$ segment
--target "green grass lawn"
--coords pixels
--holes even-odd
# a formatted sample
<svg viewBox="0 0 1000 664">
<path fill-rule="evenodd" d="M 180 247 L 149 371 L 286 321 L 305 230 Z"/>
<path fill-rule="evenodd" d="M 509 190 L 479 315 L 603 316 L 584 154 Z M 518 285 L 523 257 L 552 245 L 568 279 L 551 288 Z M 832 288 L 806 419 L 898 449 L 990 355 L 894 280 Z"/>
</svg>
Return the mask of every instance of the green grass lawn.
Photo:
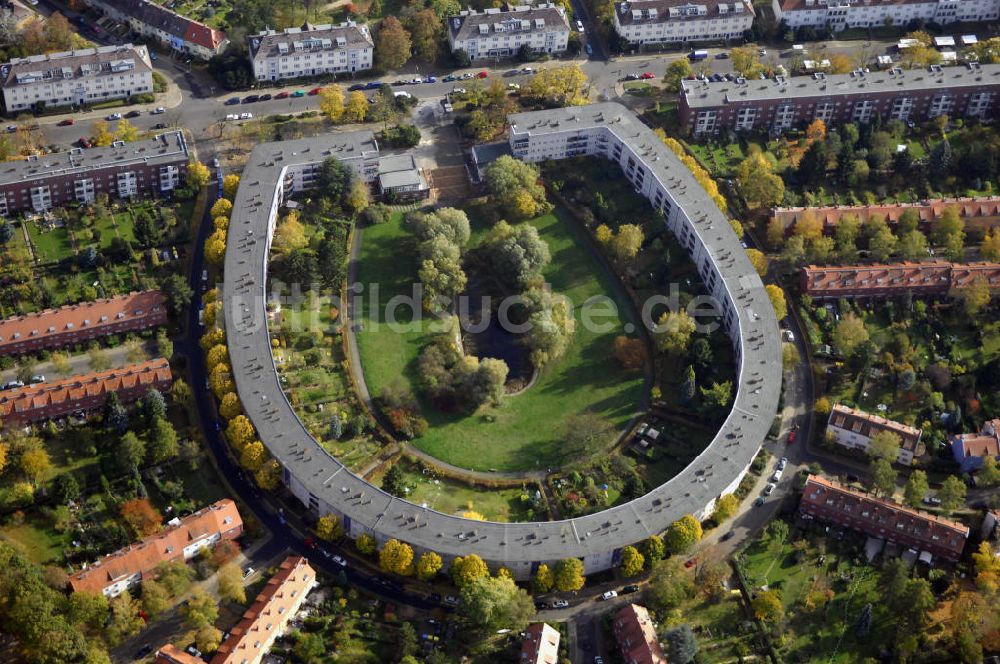
<svg viewBox="0 0 1000 664">
<path fill-rule="evenodd" d="M 567 463 L 560 449 L 567 422 L 579 413 L 592 409 L 619 427 L 633 415 L 643 393 L 642 378 L 625 375 L 611 357 L 612 340 L 621 331 L 621 318 L 614 321 L 613 331 L 601 333 L 586 330 L 580 321 L 579 305 L 594 295 L 614 295 L 608 278 L 573 236 L 579 231 L 559 210 L 531 221 L 549 246 L 552 258 L 543 275 L 554 291 L 565 294 L 577 307 L 578 328 L 566 356 L 545 370 L 531 388 L 516 396 L 506 398 L 499 407 L 487 407 L 473 415 L 463 416 L 442 413 L 425 404 L 425 414 L 431 426 L 428 434 L 414 442 L 421 449 L 451 464 L 474 469 L 529 470 Z M 365 305 L 359 313 L 362 328 L 357 337 L 367 384 L 373 395 L 399 379 L 417 388 L 416 360 L 422 348 L 431 340 L 427 322 L 409 325 L 405 331 L 396 331 L 372 318 L 370 284 L 379 284 L 378 312 L 393 295 L 408 294 L 416 272 L 409 236 L 399 215 L 387 223 L 364 230 L 358 281 L 366 285 Z M 494 418 L 493 422 L 484 421 L 487 414 Z M 483 231 L 473 219 L 477 231 Z"/>
<path fill-rule="evenodd" d="M 422 473 L 416 464 L 404 458 L 396 463 L 403 472 L 404 482 L 410 490 L 405 499 L 417 504 L 425 505 L 445 514 L 459 514 L 469 510 L 477 512 L 490 521 L 511 522 L 528 520 L 526 512 L 531 502 L 521 502 L 521 495 L 527 493 L 533 494 L 538 488 L 532 485 L 523 490 L 519 487 L 506 489 L 495 488 L 487 489 L 480 489 L 443 477 L 438 477 L 432 472 Z M 384 472 L 370 479 L 375 484 L 380 486 Z"/>
<path fill-rule="evenodd" d="M 881 603 L 878 586 L 878 570 L 857 560 L 865 539 L 848 534 L 843 540 L 827 537 L 819 530 L 803 532 L 793 527 L 783 543 L 764 536 L 747 548 L 745 569 L 748 582 L 754 586 L 766 585 L 779 590 L 786 610 L 785 647 L 781 649 L 786 661 L 822 661 L 848 664 L 876 654 L 892 628 L 892 616 L 888 615 Z M 871 602 L 875 613 L 871 633 L 866 640 L 859 640 L 852 630 L 862 607 Z M 827 605 L 809 609 L 806 601 L 810 594 L 821 593 L 828 589 L 835 593 Z M 806 542 L 804 552 L 799 554 L 793 549 L 796 539 Z"/>
<path fill-rule="evenodd" d="M 43 231 L 35 222 L 26 221 L 30 240 L 38 262 L 43 263 L 56 262 L 73 255 L 74 252 L 68 230 L 65 226 Z"/>
<path fill-rule="evenodd" d="M 58 560 L 62 553 L 63 545 L 60 536 L 50 529 L 43 529 L 29 523 L 18 525 L 12 525 L 0 529 L 0 540 L 6 540 L 25 552 L 30 559 L 36 563 L 43 565 Z"/>
</svg>

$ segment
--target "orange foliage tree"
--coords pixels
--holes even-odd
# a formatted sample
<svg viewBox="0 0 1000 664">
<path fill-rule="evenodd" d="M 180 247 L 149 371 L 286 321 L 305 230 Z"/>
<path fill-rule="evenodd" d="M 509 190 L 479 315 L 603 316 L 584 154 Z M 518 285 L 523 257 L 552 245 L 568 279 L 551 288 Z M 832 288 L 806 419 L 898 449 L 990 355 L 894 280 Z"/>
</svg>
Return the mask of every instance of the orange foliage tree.
<svg viewBox="0 0 1000 664">
<path fill-rule="evenodd" d="M 159 531 L 162 524 L 162 516 L 147 499 L 137 498 L 123 502 L 120 506 L 120 513 L 122 517 L 140 537 L 145 537 Z"/>
</svg>

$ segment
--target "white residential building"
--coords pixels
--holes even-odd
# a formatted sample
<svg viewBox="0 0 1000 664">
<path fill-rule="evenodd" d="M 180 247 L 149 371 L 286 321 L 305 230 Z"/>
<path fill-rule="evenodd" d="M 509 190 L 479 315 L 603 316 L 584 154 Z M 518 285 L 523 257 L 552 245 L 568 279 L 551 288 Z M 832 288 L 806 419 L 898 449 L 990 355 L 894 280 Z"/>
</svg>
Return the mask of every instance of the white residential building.
<svg viewBox="0 0 1000 664">
<path fill-rule="evenodd" d="M 289 78 L 348 73 L 370 69 L 373 61 L 373 41 L 368 27 L 350 21 L 335 25 L 312 25 L 307 23 L 301 27 L 286 28 L 282 31 L 265 30 L 249 38 L 249 55 L 255 78 L 259 81 L 273 81 Z"/>
<path fill-rule="evenodd" d="M 223 53 L 230 43 L 226 33 L 172 11 L 166 7 L 149 0 L 86 0 L 87 4 L 93 9 L 116 21 L 127 24 L 135 33 L 155 39 L 172 49 L 205 60 Z"/>
<path fill-rule="evenodd" d="M 152 67 L 147 47 L 127 45 L 114 45 L 12 59 L 0 66 L 4 105 L 7 112 L 12 113 L 30 109 L 39 102 L 51 107 L 89 104 L 153 92 Z"/>
<path fill-rule="evenodd" d="M 850 28 L 877 27 L 887 25 L 902 26 L 916 19 L 943 24 L 997 20 L 1000 16 L 1000 0 L 783 0 L 772 0 L 772 7 L 777 21 L 784 20 L 791 29 L 808 26 L 815 27 L 828 27 L 835 32 Z"/>
<path fill-rule="evenodd" d="M 835 442 L 845 447 L 867 451 L 874 436 L 882 432 L 889 432 L 899 437 L 900 443 L 897 460 L 901 464 L 910 466 L 915 456 L 920 456 L 923 452 L 923 447 L 920 441 L 922 434 L 921 430 L 901 423 L 838 404 L 832 408 L 826 428 L 833 436 Z"/>
<path fill-rule="evenodd" d="M 566 50 L 570 31 L 568 20 L 564 9 L 552 3 L 544 3 L 532 6 L 517 6 L 508 11 L 502 11 L 498 8 L 489 8 L 480 13 L 470 9 L 448 19 L 448 37 L 452 51 L 464 50 L 471 60 L 490 58 L 504 58 L 516 55 L 525 44 L 535 53 L 555 54 Z"/>
<path fill-rule="evenodd" d="M 634 45 L 674 42 L 706 42 L 741 38 L 744 32 L 750 28 L 755 16 L 752 3 L 746 0 L 693 2 L 689 0 L 642 0 L 615 3 L 614 28 L 622 39 Z"/>
</svg>

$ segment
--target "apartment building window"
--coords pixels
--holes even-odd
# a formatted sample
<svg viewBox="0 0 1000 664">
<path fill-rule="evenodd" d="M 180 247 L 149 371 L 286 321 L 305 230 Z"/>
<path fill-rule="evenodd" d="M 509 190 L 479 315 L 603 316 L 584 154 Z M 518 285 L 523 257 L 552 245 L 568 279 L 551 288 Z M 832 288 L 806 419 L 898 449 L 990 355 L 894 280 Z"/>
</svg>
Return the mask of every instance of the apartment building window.
<svg viewBox="0 0 1000 664">
<path fill-rule="evenodd" d="M 852 114 L 852 120 L 859 122 L 868 122 L 871 118 L 874 110 L 874 106 L 872 100 L 863 100 L 855 102 Z"/>
<path fill-rule="evenodd" d="M 787 129 L 793 125 L 795 113 L 795 107 L 791 104 L 783 104 L 775 109 L 774 128 L 778 130 Z"/>
<path fill-rule="evenodd" d="M 943 93 L 935 96 L 931 101 L 928 113 L 928 117 L 932 118 L 940 115 L 947 114 L 951 112 L 954 100 L 953 95 L 947 93 Z"/>
<path fill-rule="evenodd" d="M 908 97 L 904 97 L 893 100 L 890 115 L 890 119 L 904 121 L 908 120 L 913 108 L 913 99 Z"/>
<path fill-rule="evenodd" d="M 696 124 L 694 129 L 695 133 L 707 133 L 715 131 L 717 122 L 717 112 L 713 110 L 706 110 L 704 111 L 699 111 L 696 120 Z"/>
<path fill-rule="evenodd" d="M 752 129 L 756 120 L 757 114 L 757 108 L 743 108 L 738 111 L 735 128 L 738 131 Z"/>
</svg>

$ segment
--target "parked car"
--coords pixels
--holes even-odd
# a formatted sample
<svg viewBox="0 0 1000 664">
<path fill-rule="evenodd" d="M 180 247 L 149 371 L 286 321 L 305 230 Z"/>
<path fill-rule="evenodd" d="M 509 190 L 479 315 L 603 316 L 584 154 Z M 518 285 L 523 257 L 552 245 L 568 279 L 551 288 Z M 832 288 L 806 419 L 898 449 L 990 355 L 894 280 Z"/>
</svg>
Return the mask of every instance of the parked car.
<svg viewBox="0 0 1000 664">
<path fill-rule="evenodd" d="M 121 113 L 114 113 L 109 115 L 104 118 L 108 121 L 112 121 L 119 120 L 123 117 Z"/>
<path fill-rule="evenodd" d="M 302 90 L 297 90 L 293 92 L 292 92 L 290 96 L 296 98 L 300 97 L 304 97 L 306 93 Z"/>
<path fill-rule="evenodd" d="M 796 439 L 797 435 L 795 431 L 791 431 L 788 435 L 787 440 L 788 444 L 794 444 L 794 443 Z"/>
<path fill-rule="evenodd" d="M 724 533 L 720 539 L 722 541 L 727 541 L 732 538 L 735 534 L 735 532 L 731 530 Z"/>
<path fill-rule="evenodd" d="M 272 95 L 270 94 L 265 94 L 260 96 L 259 101 L 268 101 L 272 99 Z"/>
<path fill-rule="evenodd" d="M 763 496 L 768 496 L 776 489 L 776 484 L 772 482 L 768 483 L 763 491 Z"/>
<path fill-rule="evenodd" d="M 632 584 L 624 587 L 620 590 L 620 594 L 630 594 L 639 591 L 640 587 L 636 584 Z"/>
<path fill-rule="evenodd" d="M 338 555 L 334 555 L 329 559 L 336 564 L 342 567 L 347 567 L 347 561 L 342 556 Z"/>
<path fill-rule="evenodd" d="M 310 96 L 314 96 L 318 95 L 322 92 L 323 88 L 322 86 L 317 86 L 309 91 L 308 93 Z"/>
<path fill-rule="evenodd" d="M 40 375 L 33 375 L 30 380 L 30 384 L 37 384 L 46 382 L 46 376 L 38 374 Z"/>
<path fill-rule="evenodd" d="M 438 79 L 437 78 L 437 77 L 433 75 L 429 75 L 425 80 L 425 83 L 436 83 Z"/>
<path fill-rule="evenodd" d="M 379 81 L 371 81 L 366 84 L 364 89 L 369 90 L 379 89 L 383 86 L 383 82 Z"/>
<path fill-rule="evenodd" d="M 771 477 L 771 482 L 777 483 L 781 479 L 783 472 L 782 468 L 777 468 L 774 472 Z"/>
<path fill-rule="evenodd" d="M 602 594 L 601 598 L 604 602 L 615 598 L 619 595 L 615 590 L 609 590 Z"/>
<path fill-rule="evenodd" d="M 156 115 L 165 113 L 166 108 L 162 107 L 155 107 L 151 112 L 152 115 Z"/>
<path fill-rule="evenodd" d="M 186 648 L 186 652 L 195 657 L 200 658 L 202 654 L 194 645 L 191 645 Z"/>
<path fill-rule="evenodd" d="M 74 120 L 71 118 L 66 118 L 58 123 L 58 126 L 69 126 L 74 124 Z"/>
<path fill-rule="evenodd" d="M 135 653 L 134 659 L 140 660 L 146 657 L 151 654 L 153 650 L 153 646 L 149 645 L 146 645 L 141 648 Z"/>
<path fill-rule="evenodd" d="M 449 606 L 458 606 L 458 598 L 452 595 L 444 596 L 443 603 Z"/>
<path fill-rule="evenodd" d="M 162 129 L 166 128 L 167 124 L 161 122 L 153 125 L 153 129 Z"/>
<path fill-rule="evenodd" d="M 92 142 L 86 137 L 81 137 L 77 142 L 80 147 L 84 148 L 88 148 L 92 147 Z"/>
<path fill-rule="evenodd" d="M 243 104 L 255 103 L 255 102 L 259 101 L 260 96 L 256 94 L 252 94 L 243 98 L 242 101 Z"/>
<path fill-rule="evenodd" d="M 246 120 L 251 119 L 253 118 L 253 114 L 249 112 L 242 112 L 244 113 L 240 113 L 239 118 L 241 120 Z"/>
<path fill-rule="evenodd" d="M 274 99 L 276 100 L 288 98 L 290 95 L 290 93 L 286 91 L 282 91 L 274 95 Z"/>
<path fill-rule="evenodd" d="M 765 496 L 761 495 L 756 498 L 754 502 L 754 506 L 758 506 L 763 505 L 766 500 Z"/>
<path fill-rule="evenodd" d="M 640 79 L 645 80 L 649 80 L 655 78 L 655 75 L 651 72 L 645 72 L 641 74 Z"/>
<path fill-rule="evenodd" d="M 788 461 L 787 457 L 781 457 L 777 465 L 778 470 L 784 470 L 786 466 Z"/>
<path fill-rule="evenodd" d="M 516 91 L 516 90 L 520 90 L 520 86 L 521 87 L 518 83 L 514 83 L 512 82 L 507 85 L 508 89 Z"/>
<path fill-rule="evenodd" d="M 685 568 L 691 568 L 698 564 L 698 558 L 696 557 L 691 557 L 693 558 L 687 560 L 684 564 Z"/>
<path fill-rule="evenodd" d="M 728 59 L 730 58 L 730 54 L 724 51 L 717 54 L 716 54 L 715 58 L 718 59 Z"/>
<path fill-rule="evenodd" d="M 569 606 L 569 602 L 563 599 L 561 600 L 554 600 L 551 604 L 552 608 L 556 609 L 561 608 L 565 608 Z"/>
<path fill-rule="evenodd" d="M 348 87 L 348 91 L 355 91 L 364 90 L 366 86 L 364 85 L 366 84 L 358 83 L 352 85 Z"/>
<path fill-rule="evenodd" d="M 245 580 L 249 578 L 253 574 L 255 570 L 251 567 L 248 567 L 244 569 L 242 577 Z"/>
<path fill-rule="evenodd" d="M 545 610 L 548 606 L 542 601 L 535 601 L 534 603 L 536 610 L 541 611 L 541 610 Z"/>
<path fill-rule="evenodd" d="M 487 78 L 489 75 L 487 71 L 481 71 L 476 74 L 476 78 L 483 79 Z"/>
<path fill-rule="evenodd" d="M 127 118 L 133 118 L 140 117 L 142 113 L 138 110 L 133 110 L 128 112 L 125 116 Z"/>
<path fill-rule="evenodd" d="M 924 504 L 936 506 L 941 505 L 942 500 L 934 496 L 926 496 L 921 500 Z"/>
<path fill-rule="evenodd" d="M 535 73 L 535 69 L 531 67 L 524 67 L 520 70 L 522 74 L 531 74 Z"/>
<path fill-rule="evenodd" d="M 457 77 L 453 75 L 447 75 L 441 79 L 443 83 L 444 82 L 451 82 L 457 80 Z"/>
<path fill-rule="evenodd" d="M 8 125 L 5 130 L 9 133 L 13 133 L 17 131 L 17 126 L 15 125 Z"/>
<path fill-rule="evenodd" d="M 240 104 L 241 101 L 239 97 L 234 97 L 227 99 L 224 103 L 224 105 L 235 105 Z"/>
<path fill-rule="evenodd" d="M 226 120 L 229 121 L 235 121 L 239 119 L 239 116 L 236 114 L 227 114 L 226 116 Z"/>
</svg>

